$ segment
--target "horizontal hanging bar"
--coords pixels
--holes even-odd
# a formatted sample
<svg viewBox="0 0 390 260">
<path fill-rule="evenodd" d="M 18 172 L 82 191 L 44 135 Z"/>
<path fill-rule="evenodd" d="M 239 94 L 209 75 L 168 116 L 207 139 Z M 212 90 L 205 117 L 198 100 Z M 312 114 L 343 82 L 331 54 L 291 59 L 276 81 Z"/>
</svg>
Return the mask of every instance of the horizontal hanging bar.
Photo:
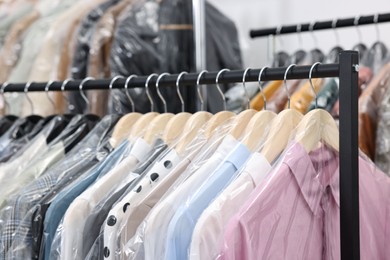
<svg viewBox="0 0 390 260">
<path fill-rule="evenodd" d="M 339 64 L 322 64 L 315 67 L 312 74 L 312 78 L 316 78 L 339 77 Z M 237 70 L 233 71 L 227 71 L 221 74 L 219 78 L 219 83 L 238 83 L 242 82 L 244 70 Z M 283 80 L 286 68 L 268 68 L 264 70 L 262 77 L 262 81 Z M 287 79 L 303 79 L 308 78 L 311 66 L 297 66 L 290 69 L 287 75 Z M 94 80 L 86 81 L 83 85 L 83 90 L 102 90 L 109 89 L 110 79 L 103 79 L 99 80 Z M 180 86 L 187 85 L 196 85 L 196 84 L 199 73 L 190 73 L 182 76 L 180 80 Z M 145 87 L 147 76 L 134 77 L 129 83 L 127 88 Z M 24 92 L 26 84 L 24 83 L 10 83 L 5 87 L 4 92 Z M 216 77 L 219 72 L 211 72 L 203 74 L 199 84 L 215 84 Z M 175 86 L 178 74 L 174 75 L 169 75 L 162 78 L 159 83 L 159 86 Z M 254 82 L 258 80 L 260 69 L 254 69 L 249 71 L 244 82 Z M 73 81 L 69 81 L 65 86 L 65 91 L 78 91 L 80 86 L 81 80 L 75 80 Z M 28 89 L 28 92 L 39 91 L 45 91 L 46 83 L 36 83 L 32 82 Z M 126 79 L 118 78 L 113 84 L 112 88 L 123 89 Z M 49 86 L 49 91 L 61 91 L 62 82 L 56 81 Z M 150 87 L 154 87 L 156 82 L 157 76 L 150 79 L 149 84 Z"/>
<path fill-rule="evenodd" d="M 298 29 L 299 25 L 292 25 L 284 26 L 280 28 L 276 27 L 274 28 L 258 29 L 250 31 L 250 37 L 254 38 L 267 36 L 272 35 L 287 34 L 301 32 L 305 32 L 310 31 L 311 24 L 307 23 L 305 24 L 301 24 L 301 28 L 299 32 Z M 335 24 L 335 28 L 351 27 L 355 26 L 355 16 L 354 18 L 338 19 Z M 333 21 L 323 21 L 321 22 L 315 22 L 312 29 L 314 31 L 318 30 L 333 29 Z M 361 16 L 359 17 L 357 25 L 368 25 L 376 23 L 375 19 L 375 15 L 371 15 L 367 16 Z M 390 13 L 386 13 L 384 14 L 379 14 L 377 23 L 390 22 Z"/>
</svg>

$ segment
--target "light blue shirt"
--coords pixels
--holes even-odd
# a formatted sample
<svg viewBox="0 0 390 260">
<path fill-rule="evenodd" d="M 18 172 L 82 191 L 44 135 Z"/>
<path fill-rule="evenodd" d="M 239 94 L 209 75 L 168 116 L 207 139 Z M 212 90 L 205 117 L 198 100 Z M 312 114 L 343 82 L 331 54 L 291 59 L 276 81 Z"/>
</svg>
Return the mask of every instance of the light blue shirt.
<svg viewBox="0 0 390 260">
<path fill-rule="evenodd" d="M 77 196 L 78 196 L 84 191 L 99 177 L 107 173 L 124 158 L 124 154 L 130 150 L 131 143 L 126 140 L 111 153 L 107 158 L 92 169 L 91 173 L 84 178 L 79 180 L 68 188 L 57 195 L 46 212 L 44 223 L 43 239 L 42 243 L 44 246 L 44 259 L 48 260 L 50 256 L 51 244 L 58 226 L 61 220 L 69 206 Z"/>
<path fill-rule="evenodd" d="M 200 187 L 188 201 L 181 205 L 169 223 L 166 242 L 165 259 L 170 260 L 176 259 L 181 260 L 188 259 L 188 252 L 194 228 L 198 219 L 202 213 L 221 191 L 225 189 L 229 183 L 237 177 L 240 168 L 245 164 L 251 153 L 244 145 L 239 143 L 232 151 L 224 162 Z"/>
</svg>

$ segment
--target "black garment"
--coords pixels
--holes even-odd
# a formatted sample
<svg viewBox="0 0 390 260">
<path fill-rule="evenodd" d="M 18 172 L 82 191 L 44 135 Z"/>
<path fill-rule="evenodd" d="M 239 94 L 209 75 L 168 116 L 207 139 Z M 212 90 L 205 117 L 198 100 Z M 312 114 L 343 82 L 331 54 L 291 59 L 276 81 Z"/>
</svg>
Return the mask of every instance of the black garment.
<svg viewBox="0 0 390 260">
<path fill-rule="evenodd" d="M 79 27 L 78 36 L 76 42 L 75 53 L 73 57 L 72 66 L 71 71 L 73 79 L 83 79 L 87 77 L 87 69 L 89 56 L 90 46 L 95 29 L 97 24 L 101 18 L 104 14 L 106 10 L 118 3 L 121 0 L 108 0 L 92 10 L 81 22 Z M 71 113 L 83 113 L 86 107 L 86 105 L 79 92 L 75 91 L 69 92 L 69 101 L 72 106 Z"/>
<path fill-rule="evenodd" d="M 106 157 L 113 149 L 109 142 L 113 129 L 116 123 L 121 117 L 118 115 L 108 115 L 102 119 L 88 135 L 73 149 L 69 152 L 64 160 L 53 167 L 50 170 L 62 171 L 63 178 L 53 187 L 49 193 L 45 194 L 41 200 L 34 206 L 35 210 L 32 217 L 32 259 L 39 259 L 39 252 L 41 245 L 42 238 L 44 217 L 47 210 L 56 195 L 84 174 L 90 170 L 99 162 L 105 159 Z"/>
<path fill-rule="evenodd" d="M 41 117 L 37 116 L 27 116 L 29 117 L 19 119 L 15 121 L 11 128 L 5 133 L 1 136 L 0 141 L 0 162 L 6 162 L 10 158 L 17 152 L 37 134 L 38 134 L 44 125 L 44 121 Z"/>
<path fill-rule="evenodd" d="M 192 16 L 191 1 L 179 0 L 175 1 L 161 1 L 159 5 L 156 1 L 146 1 L 140 6 L 134 7 L 118 24 L 111 50 L 110 61 L 112 75 L 119 75 L 128 76 L 132 74 L 143 75 L 166 72 L 175 73 L 183 71 L 194 71 L 194 47 L 192 30 L 175 30 L 169 29 L 169 25 L 192 25 Z M 207 70 L 218 70 L 222 68 L 241 69 L 242 63 L 237 32 L 234 23 L 207 2 L 206 9 L 206 38 Z M 131 112 L 131 105 L 124 91 L 115 88 L 112 93 L 110 110 L 123 113 Z M 181 104 L 175 86 L 160 89 L 162 94 L 168 102 L 168 112 L 181 112 Z M 136 103 L 136 111 L 144 113 L 150 111 L 150 105 L 145 89 L 132 89 L 128 90 Z M 197 95 L 195 86 L 181 86 L 181 93 L 185 101 L 187 111 L 196 112 Z M 211 112 L 222 111 L 223 105 L 219 92 L 211 85 L 208 89 L 208 107 Z M 151 86 L 150 91 L 159 111 L 163 111 L 163 106 L 157 95 L 155 88 Z M 227 90 L 228 86 L 221 86 L 223 91 Z M 138 18 L 143 16 L 143 20 Z"/>
<path fill-rule="evenodd" d="M 103 259 L 104 237 L 100 235 L 100 230 L 95 227 L 100 227 L 104 228 L 104 222 L 108 214 L 115 202 L 119 201 L 125 195 L 128 190 L 132 190 L 135 186 L 138 178 L 118 189 L 114 188 L 109 194 L 107 198 L 94 208 L 99 208 L 99 210 L 93 210 L 93 213 L 89 215 L 86 221 L 83 234 L 88 236 L 83 237 L 84 244 L 83 253 L 83 257 L 86 257 L 86 259 Z M 150 153 L 146 157 L 147 159 L 143 162 L 141 162 L 133 172 L 142 176 L 146 174 L 148 170 L 159 157 L 167 148 L 167 146 L 162 140 L 158 140 Z"/>
<path fill-rule="evenodd" d="M 2 136 L 13 124 L 18 118 L 18 117 L 10 115 L 8 115 L 0 118 L 0 136 Z"/>
</svg>

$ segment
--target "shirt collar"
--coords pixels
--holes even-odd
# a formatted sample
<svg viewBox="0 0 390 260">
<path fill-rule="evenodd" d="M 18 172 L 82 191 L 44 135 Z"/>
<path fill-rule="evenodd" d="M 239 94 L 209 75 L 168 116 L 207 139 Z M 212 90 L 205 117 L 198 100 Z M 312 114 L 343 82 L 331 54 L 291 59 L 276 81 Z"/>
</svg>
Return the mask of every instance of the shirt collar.
<svg viewBox="0 0 390 260">
<path fill-rule="evenodd" d="M 152 148 L 152 146 L 147 143 L 144 139 L 140 138 L 138 138 L 134 143 L 134 144 L 130 153 L 133 156 L 139 161 L 143 161 L 148 153 Z"/>
<path fill-rule="evenodd" d="M 298 143 L 293 143 L 285 152 L 285 156 L 282 162 L 287 165 L 297 182 L 301 192 L 312 212 L 317 215 L 320 208 L 320 202 L 326 187 L 330 186 L 332 194 L 338 206 L 339 205 L 338 164 L 338 153 L 335 152 L 323 145 L 316 150 L 311 152 L 308 154 L 303 147 L 303 146 Z"/>
<path fill-rule="evenodd" d="M 255 185 L 256 186 L 257 186 L 266 178 L 268 173 L 272 168 L 272 167 L 265 157 L 260 153 L 254 153 L 248 161 L 245 166 L 245 167 L 244 171 L 247 172 L 252 179 Z"/>
<path fill-rule="evenodd" d="M 231 163 L 238 169 L 243 165 L 250 155 L 251 153 L 246 146 L 241 143 L 234 138 L 233 136 L 229 135 L 227 135 L 222 142 L 218 148 L 216 152 L 226 158 L 223 160 Z"/>
</svg>

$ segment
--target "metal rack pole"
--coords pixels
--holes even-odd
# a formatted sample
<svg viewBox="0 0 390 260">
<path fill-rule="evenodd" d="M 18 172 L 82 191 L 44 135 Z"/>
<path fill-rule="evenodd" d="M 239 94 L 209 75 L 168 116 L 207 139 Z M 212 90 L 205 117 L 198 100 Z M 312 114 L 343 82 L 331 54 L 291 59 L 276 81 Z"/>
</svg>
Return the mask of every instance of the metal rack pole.
<svg viewBox="0 0 390 260">
<path fill-rule="evenodd" d="M 278 32 L 278 28 L 274 27 L 275 28 L 256 29 L 250 31 L 250 37 L 254 38 L 259 37 L 264 37 L 270 35 L 297 33 L 298 25 L 289 25 L 287 26 L 283 26 Z M 345 19 L 338 19 L 335 25 L 336 28 L 351 27 L 356 26 L 354 22 L 355 22 L 355 18 L 347 18 Z M 313 31 L 329 29 L 333 29 L 333 21 L 322 21 L 320 22 L 316 22 L 313 27 Z M 376 23 L 375 19 L 375 15 L 371 15 L 367 16 L 361 16 L 358 20 L 358 25 L 368 25 Z M 383 14 L 379 14 L 377 23 L 390 22 L 390 13 L 385 13 Z M 304 24 L 301 24 L 301 28 L 300 32 L 306 32 L 310 30 L 310 26 L 309 22 Z"/>
<path fill-rule="evenodd" d="M 340 154 L 340 211 L 340 228 L 341 260 L 360 260 L 360 254 L 359 216 L 359 191 L 358 142 L 358 72 L 359 56 L 357 52 L 353 51 L 343 51 L 340 56 L 340 70 L 339 74 L 340 84 L 339 92 L 340 106 Z"/>
<path fill-rule="evenodd" d="M 313 71 L 313 78 L 339 77 L 339 64 L 323 64 L 317 66 Z M 224 72 L 219 78 L 219 83 L 233 83 L 242 82 L 243 69 Z M 86 81 L 83 85 L 83 90 L 107 90 L 109 87 L 111 79 L 103 79 L 99 80 L 94 80 Z M 311 66 L 297 66 L 289 70 L 287 77 L 289 79 L 307 79 Z M 264 81 L 277 80 L 283 79 L 286 68 L 269 68 L 264 71 L 262 78 Z M 197 80 L 199 73 L 190 73 L 182 76 L 180 80 L 180 85 L 196 85 Z M 159 86 L 164 87 L 174 87 L 178 76 L 177 74 L 173 74 L 166 76 L 159 81 Z M 128 85 L 128 88 L 134 88 L 145 87 L 145 83 L 148 76 L 140 76 L 131 80 Z M 200 84 L 215 84 L 215 79 L 218 73 L 219 72 L 210 72 L 204 74 L 200 80 Z M 11 84 L 6 85 L 4 92 L 24 92 L 26 83 Z M 77 80 L 73 81 L 69 81 L 66 85 L 64 90 L 68 91 L 79 91 L 79 86 L 82 80 Z M 28 92 L 39 91 L 45 91 L 46 82 L 42 82 L 40 83 L 31 83 L 28 89 Z M 248 72 L 246 79 L 247 82 L 257 82 L 260 69 L 253 69 Z M 55 81 L 50 86 L 50 91 L 61 91 L 62 81 Z M 117 79 L 113 84 L 113 88 L 123 89 L 126 79 Z M 154 87 L 156 82 L 157 76 L 150 79 L 149 86 Z"/>
</svg>

